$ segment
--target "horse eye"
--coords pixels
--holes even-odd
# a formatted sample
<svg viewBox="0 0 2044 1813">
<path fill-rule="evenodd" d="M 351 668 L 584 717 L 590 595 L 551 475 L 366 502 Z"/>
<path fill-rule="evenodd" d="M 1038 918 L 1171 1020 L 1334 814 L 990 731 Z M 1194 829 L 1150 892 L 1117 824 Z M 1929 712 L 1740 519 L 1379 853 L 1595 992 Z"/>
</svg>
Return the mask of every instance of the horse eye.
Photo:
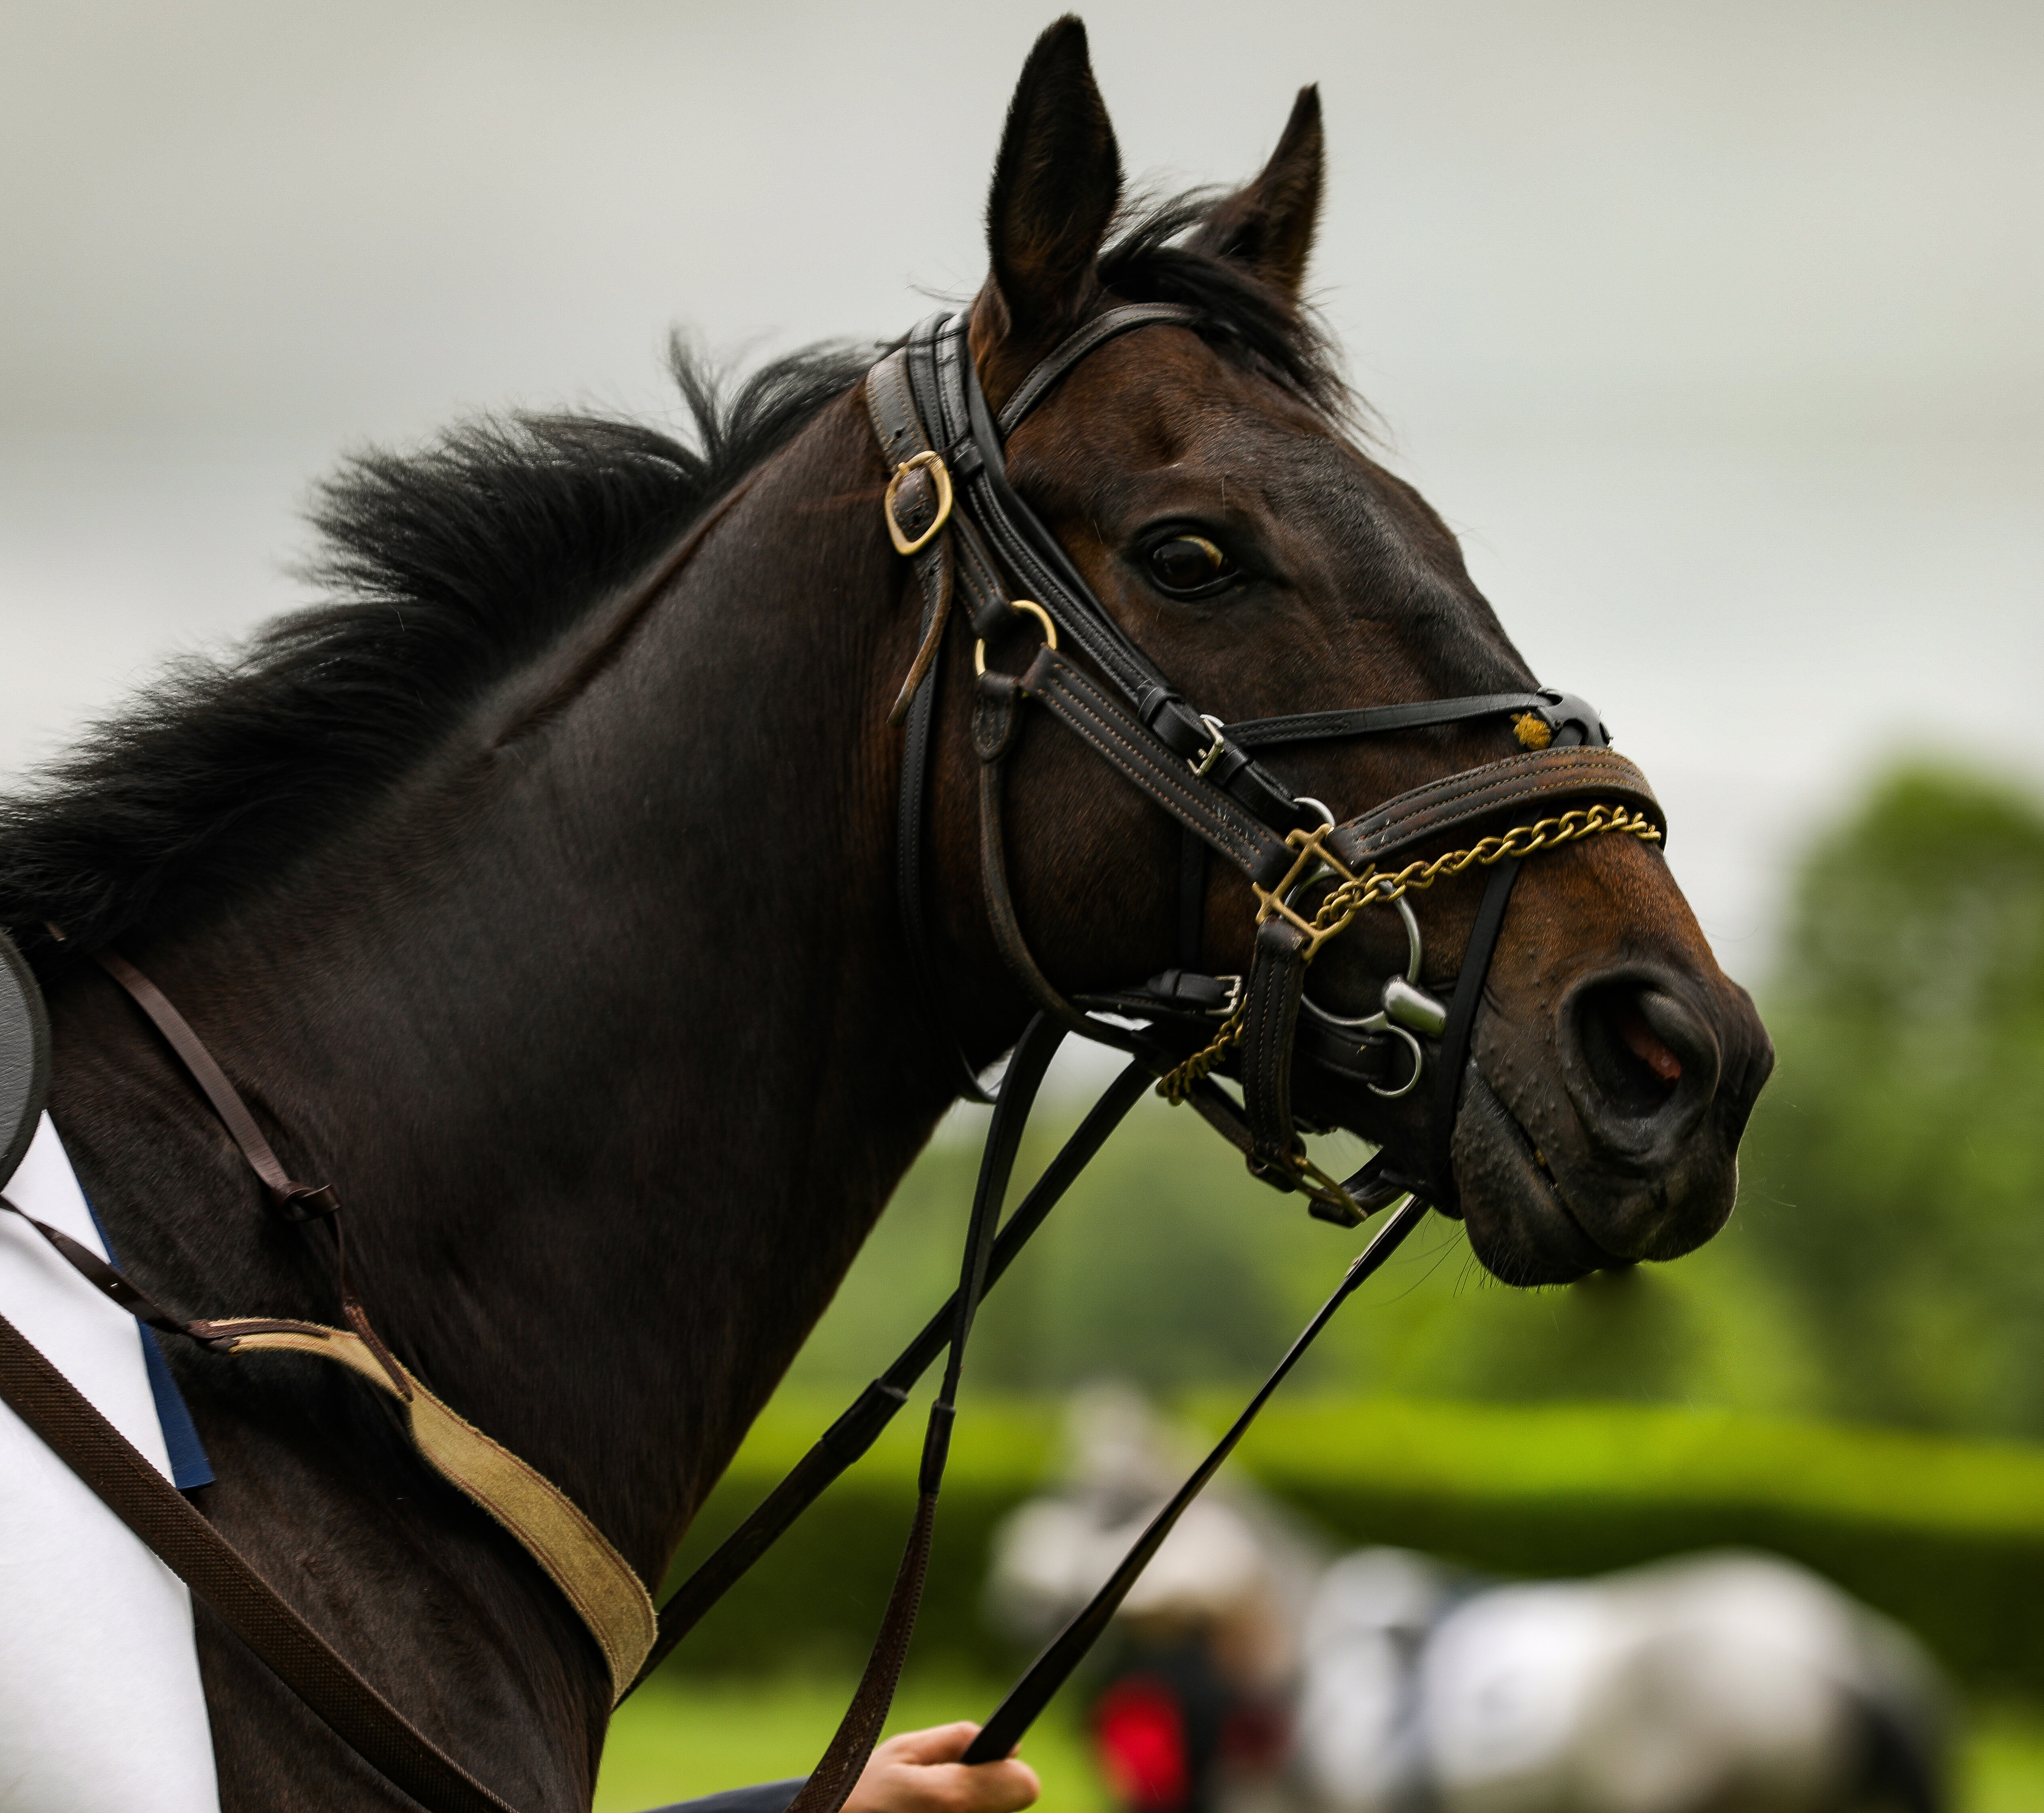
<svg viewBox="0 0 2044 1813">
<path fill-rule="evenodd" d="M 1151 549 L 1148 557 L 1151 575 L 1157 584 L 1166 591 L 1185 593 L 1198 591 L 1232 571 L 1231 564 L 1220 549 L 1203 537 L 1181 534 L 1166 540 Z"/>
</svg>

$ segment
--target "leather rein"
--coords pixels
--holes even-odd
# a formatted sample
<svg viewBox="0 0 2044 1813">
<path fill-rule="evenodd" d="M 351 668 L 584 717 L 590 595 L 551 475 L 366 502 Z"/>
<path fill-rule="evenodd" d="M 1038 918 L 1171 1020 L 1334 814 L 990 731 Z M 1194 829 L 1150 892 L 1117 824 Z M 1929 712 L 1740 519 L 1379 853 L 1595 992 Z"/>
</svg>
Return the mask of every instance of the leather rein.
<svg viewBox="0 0 2044 1813">
<path fill-rule="evenodd" d="M 153 1328 L 230 1355 L 286 1348 L 343 1363 L 392 1399 L 422 1456 L 525 1546 L 576 1610 L 605 1657 L 614 1703 L 636 1688 L 830 1483 L 867 1450 L 940 1353 L 947 1362 L 925 1434 L 916 1519 L 874 1647 L 843 1722 L 789 1813 L 839 1813 L 883 1726 L 915 1623 L 966 1342 L 980 1302 L 1139 1096 L 1151 1087 L 1192 1106 L 1243 1153 L 1252 1172 L 1346 1226 L 1404 1199 L 1228 1433 L 982 1730 L 966 1761 L 1005 1756 L 1096 1641 L 1149 1559 L 1336 1309 L 1437 1205 L 1454 1204 L 1448 1149 L 1481 992 L 1520 865 L 1537 851 L 1610 832 L 1658 843 L 1666 823 L 1650 787 L 1582 700 L 1554 691 L 1494 694 L 1224 724 L 1189 705 L 1120 627 L 1006 475 L 1005 441 L 1074 365 L 1118 334 L 1152 325 L 1196 328 L 1194 310 L 1162 303 L 1108 309 L 1043 359 L 994 417 L 979 386 L 962 316 L 934 315 L 867 373 L 864 400 L 889 473 L 885 525 L 921 597 L 920 643 L 889 722 L 905 727 L 897 840 L 898 897 L 915 987 L 966 1096 L 993 1103 L 956 1291 L 905 1350 L 657 1613 L 631 1567 L 567 1495 L 434 1397 L 378 1337 L 349 1277 L 334 1191 L 290 1178 L 223 1071 L 162 991 L 113 952 L 94 958 L 148 1017 L 212 1105 L 279 1214 L 331 1229 L 344 1328 L 261 1317 L 188 1322 L 168 1315 L 109 1263 L 54 1228 L 33 1224 L 94 1288 Z M 1005 767 L 1028 704 L 1039 705 L 1181 826 L 1179 963 L 1139 985 L 1069 999 L 1043 975 L 1018 920 L 1008 883 L 1002 819 Z M 0 1395 L 347 1744 L 434 1813 L 513 1813 L 511 1807 L 386 1701 L 48 1362 L 0 1318 Z M 980 853 L 989 917 L 1001 957 L 1038 1008 L 991 1095 L 951 1030 L 926 932 L 924 866 L 932 723 L 951 614 L 962 610 L 978 647 L 971 737 L 980 764 Z M 1508 715 L 1527 753 L 1439 778 L 1341 823 L 1319 801 L 1293 797 L 1253 752 Z M 1310 1162 L 1291 1107 L 1293 1065 L 1301 1060 L 1389 1097 L 1408 1094 L 1433 1069 L 1431 1153 L 1408 1172 L 1380 1154 L 1343 1183 Z M 1071 1033 L 1125 1051 L 1131 1059 L 1004 1224 L 1000 1214 L 1030 1111 L 1058 1045 Z M 1306 970 L 1322 945 L 1373 904 L 1396 908 L 1411 941 L 1406 975 L 1387 980 L 1378 1014 L 1338 1019 L 1304 997 Z M 1420 987 L 1420 931 L 1404 895 L 1479 865 L 1490 876 L 1449 1002 Z M 1254 961 L 1246 978 L 1208 974 L 1198 948 L 1212 856 L 1241 871 L 1257 903 Z M 985 645 L 1026 618 L 1043 643 L 1020 675 L 987 668 Z M 1479 822 L 1533 807 L 1537 822 L 1428 860 L 1416 853 Z M 647 595 L 670 582 L 720 507 L 640 588 Z M 1241 1107 L 1212 1080 L 1217 1070 L 1239 1079 Z"/>
</svg>

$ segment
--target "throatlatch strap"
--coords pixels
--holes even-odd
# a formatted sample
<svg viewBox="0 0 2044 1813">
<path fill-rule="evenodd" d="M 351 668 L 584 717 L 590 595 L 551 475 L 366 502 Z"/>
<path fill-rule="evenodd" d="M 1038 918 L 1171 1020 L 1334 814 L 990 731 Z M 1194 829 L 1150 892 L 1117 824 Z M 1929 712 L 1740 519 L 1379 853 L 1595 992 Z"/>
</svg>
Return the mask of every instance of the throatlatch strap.
<svg viewBox="0 0 2044 1813">
<path fill-rule="evenodd" d="M 140 1539 L 348 1746 L 432 1813 L 513 1813 L 513 1810 L 416 1728 L 313 1630 L 154 1467 L 10 1322 L 0 1317 L 0 1401 L 4 1401 Z"/>
<path fill-rule="evenodd" d="M 659 1612 L 659 1634 L 633 1688 L 651 1674 L 711 1607 L 840 1476 L 863 1455 L 905 1403 L 909 1392 L 945 1347 L 954 1330 L 959 1299 L 955 1292 L 891 1365 L 864 1391 L 741 1524 L 669 1599 Z M 1073 1182 L 1155 1080 L 1153 1071 L 1139 1059 L 1124 1068 L 999 1231 L 982 1293 L 992 1289 Z"/>
<path fill-rule="evenodd" d="M 1186 1509 L 1226 1461 L 1266 1403 L 1350 1295 L 1385 1263 L 1428 1212 L 1428 1204 L 1412 1197 L 1378 1232 L 1350 1266 L 1340 1284 L 1294 1342 L 1231 1428 L 1170 1502 L 1158 1511 L 1105 1584 L 1049 1645 L 986 1723 L 961 1758 L 967 1765 L 992 1761 L 1006 1756 L 1097 1641 L 1128 1593 Z"/>
<path fill-rule="evenodd" d="M 1016 1046 L 996 1101 L 970 1217 L 951 1326 L 949 1354 L 942 1385 L 931 1409 L 920 1472 L 918 1510 L 878 1636 L 853 1699 L 824 1756 L 789 1807 L 788 1813 L 840 1813 L 870 1757 L 889 1709 L 912 1637 L 934 1534 L 934 1518 L 947 1454 L 964 1352 L 988 1275 L 1001 1207 L 1028 1116 L 1052 1055 L 1066 1034 L 1062 1026 L 1040 1014 L 1032 1020 Z"/>
</svg>

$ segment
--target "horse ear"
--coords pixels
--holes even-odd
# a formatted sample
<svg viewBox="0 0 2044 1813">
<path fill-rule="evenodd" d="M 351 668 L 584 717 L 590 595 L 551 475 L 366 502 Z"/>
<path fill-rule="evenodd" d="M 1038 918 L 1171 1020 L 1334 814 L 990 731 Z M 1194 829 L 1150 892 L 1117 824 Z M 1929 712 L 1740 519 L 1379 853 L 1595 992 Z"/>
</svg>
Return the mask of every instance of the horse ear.
<svg viewBox="0 0 2044 1813">
<path fill-rule="evenodd" d="M 1301 89 L 1283 133 L 1266 167 L 1254 181 L 1217 206 L 1198 238 L 1197 250 L 1250 264 L 1265 281 L 1296 299 L 1301 288 L 1316 232 L 1322 194 L 1324 162 L 1320 102 L 1316 85 Z"/>
<path fill-rule="evenodd" d="M 1089 64 L 1085 29 L 1077 16 L 1066 15 L 1041 34 L 1026 62 L 1008 114 L 988 203 L 988 228 L 993 285 L 1006 310 L 1008 334 L 1031 341 L 1057 330 L 1078 313 L 1093 293 L 1095 261 L 1119 202 L 1122 184 L 1118 145 Z"/>
</svg>

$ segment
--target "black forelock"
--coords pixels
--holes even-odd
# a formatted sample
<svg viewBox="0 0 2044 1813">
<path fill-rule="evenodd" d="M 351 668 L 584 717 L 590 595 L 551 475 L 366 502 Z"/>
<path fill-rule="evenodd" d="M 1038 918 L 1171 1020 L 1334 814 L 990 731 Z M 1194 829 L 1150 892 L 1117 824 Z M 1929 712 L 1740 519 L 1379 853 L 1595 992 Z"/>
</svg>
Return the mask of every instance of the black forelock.
<svg viewBox="0 0 2044 1813">
<path fill-rule="evenodd" d="M 1200 330 L 1227 356 L 1261 372 L 1302 396 L 1336 421 L 1350 421 L 1359 408 L 1343 375 L 1335 345 L 1312 311 L 1261 279 L 1249 265 L 1204 251 L 1195 243 L 1225 192 L 1204 189 L 1137 202 L 1125 210 L 1098 262 L 1099 279 L 1116 301 L 1184 303 L 1198 311 Z"/>
</svg>

